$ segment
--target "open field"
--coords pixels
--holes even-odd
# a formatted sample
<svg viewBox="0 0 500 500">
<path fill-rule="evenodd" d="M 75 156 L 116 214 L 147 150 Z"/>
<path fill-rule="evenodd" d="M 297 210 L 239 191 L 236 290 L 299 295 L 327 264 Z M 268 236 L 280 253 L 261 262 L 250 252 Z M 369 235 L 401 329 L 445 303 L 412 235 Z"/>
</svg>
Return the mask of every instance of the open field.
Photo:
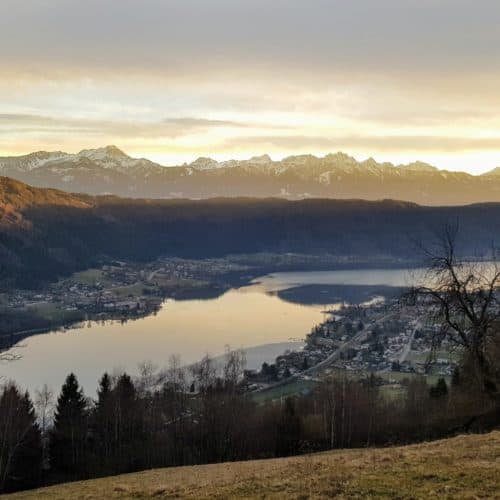
<svg viewBox="0 0 500 500">
<path fill-rule="evenodd" d="M 489 434 L 460 436 L 450 439 L 402 447 L 334 451 L 299 457 L 162 469 L 89 481 L 70 483 L 4 497 L 14 499 L 64 499 L 143 498 L 294 498 L 298 499 L 335 497 L 346 498 L 500 498 L 500 430 Z"/>
<path fill-rule="evenodd" d="M 71 310 L 66 310 L 59 307 L 53 303 L 49 302 L 26 307 L 26 310 L 39 316 L 53 323 L 54 326 L 68 324 L 74 322 L 82 321 L 85 316 L 81 311 Z"/>
<path fill-rule="evenodd" d="M 101 282 L 104 278 L 104 272 L 100 269 L 91 268 L 86 270 L 75 273 L 71 276 L 71 280 L 77 283 L 88 285 L 93 285 L 97 282 Z"/>
<path fill-rule="evenodd" d="M 290 396 L 306 393 L 318 386 L 316 382 L 308 380 L 295 380 L 291 382 L 258 392 L 250 393 L 253 400 L 260 404 L 266 403 L 270 401 L 276 400 Z"/>
<path fill-rule="evenodd" d="M 117 287 L 113 288 L 113 295 L 117 298 L 121 300 L 129 298 L 134 298 L 141 297 L 149 287 L 146 286 L 141 283 L 137 282 L 137 283 L 129 285 Z"/>
<path fill-rule="evenodd" d="M 274 387 L 257 392 L 251 393 L 252 399 L 260 404 L 292 396 L 306 393 L 312 390 L 321 383 L 316 380 L 294 379 L 287 383 L 285 382 Z M 406 380 L 411 380 L 415 378 L 422 378 L 422 376 L 414 373 L 391 372 L 379 372 L 374 374 L 387 381 L 392 380 L 396 382 L 394 385 L 385 385 L 381 386 L 381 393 L 391 399 L 396 399 L 405 393 L 405 388 L 397 383 Z M 328 369 L 328 375 L 349 376 L 356 378 L 363 378 L 368 375 L 364 372 L 347 372 L 344 370 L 333 367 Z M 435 385 L 439 378 L 443 378 L 450 384 L 450 377 L 434 375 L 428 375 L 424 378 L 429 385 Z"/>
</svg>

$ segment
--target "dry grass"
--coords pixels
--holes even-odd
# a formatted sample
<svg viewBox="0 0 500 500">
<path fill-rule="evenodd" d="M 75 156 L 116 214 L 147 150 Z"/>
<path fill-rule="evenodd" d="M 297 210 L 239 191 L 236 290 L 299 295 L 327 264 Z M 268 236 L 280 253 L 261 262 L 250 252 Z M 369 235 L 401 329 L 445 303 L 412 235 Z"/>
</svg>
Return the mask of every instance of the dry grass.
<svg viewBox="0 0 500 500">
<path fill-rule="evenodd" d="M 71 483 L 5 497 L 15 499 L 71 499 L 218 498 L 284 498 L 288 499 L 329 498 L 396 498 L 400 499 L 457 498 L 500 498 L 500 431 L 488 434 L 462 436 L 451 439 L 403 447 L 340 451 L 290 458 L 162 469 L 83 482 Z"/>
</svg>

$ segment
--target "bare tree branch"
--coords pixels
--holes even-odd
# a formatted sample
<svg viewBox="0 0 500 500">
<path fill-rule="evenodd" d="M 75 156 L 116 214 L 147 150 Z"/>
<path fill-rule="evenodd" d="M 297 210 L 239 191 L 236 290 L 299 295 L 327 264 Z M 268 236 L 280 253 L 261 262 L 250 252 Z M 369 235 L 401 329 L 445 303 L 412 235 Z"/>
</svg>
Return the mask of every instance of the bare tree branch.
<svg viewBox="0 0 500 500">
<path fill-rule="evenodd" d="M 458 232 L 458 225 L 446 225 L 436 248 L 423 249 L 428 262 L 428 268 L 424 278 L 425 283 L 412 289 L 410 295 L 413 301 L 420 301 L 428 306 L 430 313 L 441 322 L 441 328 L 433 340 L 433 348 L 437 348 L 446 340 L 451 344 L 462 348 L 475 370 L 488 394 L 500 399 L 499 385 L 500 379 L 497 360 L 492 355 L 492 346 L 500 343 L 500 306 L 498 297 L 500 289 L 500 271 L 497 262 L 480 260 L 474 262 L 464 261 L 458 257 L 456 243 Z M 491 256 L 495 257 L 496 251 Z"/>
</svg>

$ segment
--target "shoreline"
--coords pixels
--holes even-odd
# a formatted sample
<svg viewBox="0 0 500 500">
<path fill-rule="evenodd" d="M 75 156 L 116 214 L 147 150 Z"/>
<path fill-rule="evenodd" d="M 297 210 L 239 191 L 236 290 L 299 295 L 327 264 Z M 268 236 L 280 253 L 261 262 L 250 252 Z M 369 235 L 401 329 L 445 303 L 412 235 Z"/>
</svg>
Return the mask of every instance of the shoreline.
<svg viewBox="0 0 500 500">
<path fill-rule="evenodd" d="M 0 350 L 7 350 L 13 347 L 19 340 L 42 333 L 47 333 L 64 328 L 69 328 L 83 321 L 98 321 L 102 319 L 106 321 L 134 320 L 143 318 L 155 313 L 167 299 L 182 300 L 198 300 L 217 298 L 232 288 L 240 288 L 252 286 L 257 278 L 271 274 L 290 272 L 351 271 L 369 269 L 375 270 L 402 269 L 416 264 L 412 261 L 398 262 L 389 262 L 385 260 L 340 263 L 324 262 L 320 256 L 317 262 L 307 262 L 264 264 L 256 265 L 253 257 L 237 257 L 236 262 L 250 266 L 253 262 L 253 267 L 223 272 L 214 276 L 209 280 L 198 286 L 179 286 L 169 287 L 153 286 L 153 294 L 139 297 L 146 303 L 145 309 L 131 313 L 131 311 L 93 311 L 81 308 L 70 312 L 59 309 L 62 316 L 56 319 L 48 319 L 41 316 L 30 306 L 16 314 L 13 308 L 5 307 L 4 311 L 12 316 L 13 320 L 21 319 L 27 322 L 33 322 L 33 328 L 24 328 L 4 333 L 0 332 Z M 227 263 L 234 263 L 234 258 L 227 257 Z M 134 267 L 141 267 L 137 264 L 130 264 Z M 48 288 L 56 284 L 48 284 Z"/>
</svg>

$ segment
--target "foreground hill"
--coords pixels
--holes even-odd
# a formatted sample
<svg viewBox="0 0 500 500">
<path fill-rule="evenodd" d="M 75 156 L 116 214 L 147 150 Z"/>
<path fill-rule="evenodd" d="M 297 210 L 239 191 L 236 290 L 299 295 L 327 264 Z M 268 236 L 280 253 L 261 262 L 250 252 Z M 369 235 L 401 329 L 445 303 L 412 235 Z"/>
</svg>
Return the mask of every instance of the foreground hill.
<svg viewBox="0 0 500 500">
<path fill-rule="evenodd" d="M 498 498 L 500 490 L 500 431 L 482 435 L 468 435 L 434 442 L 394 448 L 337 451 L 298 457 L 153 470 L 149 471 L 89 481 L 71 483 L 8 496 L 13 499 L 42 499 L 165 498 L 309 498 L 325 497 L 362 498 Z"/>
<path fill-rule="evenodd" d="M 330 154 L 323 157 L 309 155 L 291 156 L 279 161 L 273 161 L 267 154 L 247 160 L 234 160 L 219 162 L 209 158 L 200 158 L 190 164 L 166 168 L 149 160 L 131 158 L 113 145 L 102 148 L 85 150 L 75 154 L 60 152 L 37 152 L 22 156 L 0 158 L 0 175 L 8 176 L 41 187 L 51 187 L 69 191 L 96 195 L 107 194 L 139 198 L 207 198 L 223 196 L 280 197 L 291 199 L 318 197 L 339 199 L 354 198 L 373 200 L 389 198 L 406 200 L 425 205 L 459 205 L 472 203 L 500 201 L 500 172 L 496 169 L 479 177 L 462 172 L 443 171 L 422 162 L 396 166 L 390 163 L 379 163 L 372 159 L 360 162 L 343 153 Z"/>
<path fill-rule="evenodd" d="M 144 261 L 163 256 L 190 258 L 222 257 L 230 254 L 289 253 L 332 256 L 331 262 L 346 265 L 355 265 L 362 261 L 371 265 L 392 264 L 419 258 L 416 242 L 427 246 L 445 223 L 459 221 L 462 234 L 461 249 L 469 255 L 475 256 L 488 251 L 498 240 L 500 233 L 500 204 L 488 204 L 459 207 L 424 207 L 410 203 L 394 201 L 330 200 L 325 199 L 301 200 L 226 198 L 203 200 L 147 200 L 77 195 L 31 187 L 17 181 L 3 179 L 0 183 L 0 213 L 11 210 L 21 223 L 12 223 L 12 217 L 0 219 L 0 280 L 4 287 L 14 283 L 23 286 L 60 276 L 114 259 Z"/>
</svg>

